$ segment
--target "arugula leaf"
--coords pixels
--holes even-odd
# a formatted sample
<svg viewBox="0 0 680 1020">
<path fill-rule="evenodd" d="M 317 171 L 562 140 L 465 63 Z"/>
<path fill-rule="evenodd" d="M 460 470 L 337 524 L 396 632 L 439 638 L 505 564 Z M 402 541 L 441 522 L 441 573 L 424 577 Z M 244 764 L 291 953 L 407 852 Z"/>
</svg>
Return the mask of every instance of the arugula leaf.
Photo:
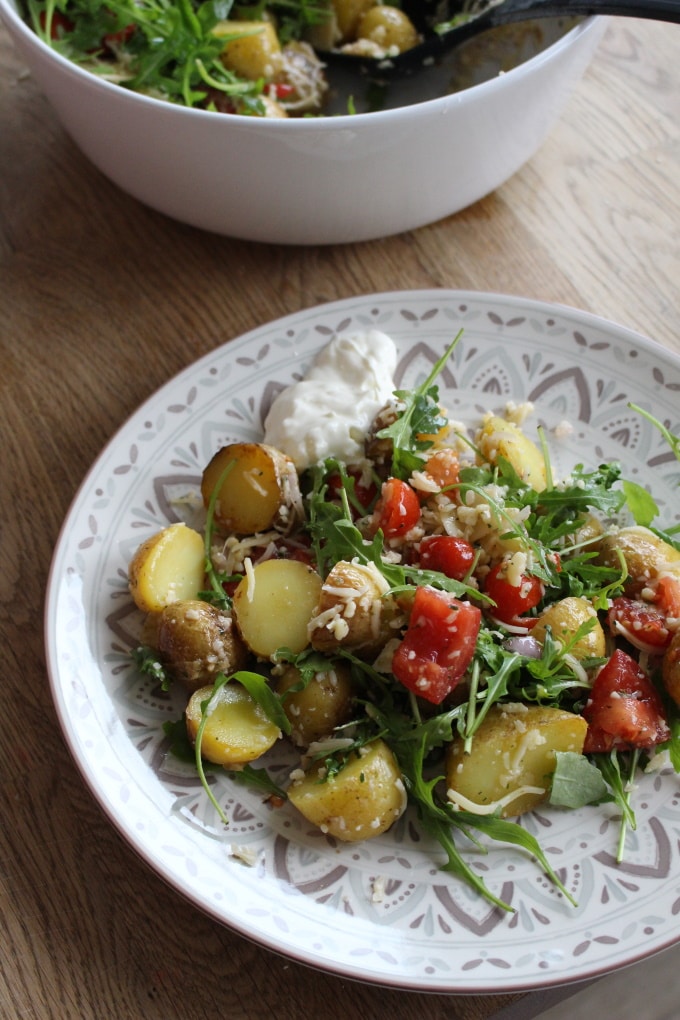
<svg viewBox="0 0 680 1020">
<path fill-rule="evenodd" d="M 262 675 L 248 670 L 239 670 L 224 680 L 235 681 L 243 686 L 251 697 L 263 711 L 269 720 L 283 732 L 287 734 L 291 733 L 291 725 L 282 708 L 281 700 L 269 685 L 268 680 Z M 225 674 L 218 674 L 218 684 L 222 679 Z"/>
<path fill-rule="evenodd" d="M 594 617 L 583 622 L 570 636 L 566 642 L 555 640 L 550 627 L 546 628 L 540 658 L 524 657 L 522 661 L 522 670 L 516 681 L 511 687 L 510 694 L 517 699 L 542 704 L 560 704 L 566 692 L 573 698 L 574 689 L 589 689 L 590 683 L 584 680 L 575 670 L 570 658 L 573 647 L 597 625 L 597 619 Z M 582 664 L 585 668 L 592 668 L 599 664 L 600 660 L 585 660 Z"/>
<path fill-rule="evenodd" d="M 631 803 L 631 797 L 634 777 L 636 773 L 641 752 L 637 750 L 629 752 L 618 752 L 614 750 L 609 753 L 594 754 L 591 759 L 600 771 L 612 795 L 612 800 L 621 809 L 621 819 L 616 856 L 616 860 L 620 863 L 623 859 L 626 832 L 628 828 L 636 830 L 636 818 Z"/>
<path fill-rule="evenodd" d="M 649 412 L 634 403 L 629 403 L 628 407 L 640 414 L 645 418 L 659 431 L 670 447 L 675 457 L 680 461 L 680 437 L 673 434 L 662 422 Z"/>
<path fill-rule="evenodd" d="M 230 460 L 220 475 L 209 499 L 204 534 L 205 573 L 211 585 L 209 599 L 204 597 L 207 593 L 199 593 L 201 597 L 222 609 L 230 609 L 232 600 L 227 596 L 223 586 L 225 578 L 216 571 L 212 559 L 212 543 L 215 526 L 215 508 L 222 486 L 234 467 L 236 461 Z"/>
<path fill-rule="evenodd" d="M 188 106 L 210 106 L 208 99 L 211 90 L 229 95 L 236 102 L 240 113 L 263 114 L 262 99 L 263 82 L 246 80 L 227 69 L 220 58 L 228 37 L 213 32 L 218 23 L 229 18 L 234 0 L 24 0 L 30 23 L 42 40 L 70 60 L 86 65 L 91 72 L 107 77 L 128 88 L 159 95 L 172 102 L 180 102 Z M 284 42 L 301 38 L 306 26 L 326 20 L 330 12 L 322 0 L 268 0 L 266 7 L 277 15 L 279 37 Z M 240 9 L 254 19 L 261 19 L 266 4 L 258 2 L 251 7 Z M 54 33 L 55 11 L 65 16 L 66 22 Z M 112 49 L 103 43 L 112 38 Z"/>
<path fill-rule="evenodd" d="M 573 752 L 564 752 L 556 751 L 555 755 L 556 759 L 556 767 L 553 775 L 549 800 L 552 805 L 573 809 L 590 804 L 600 804 L 613 799 L 609 792 L 601 770 L 584 755 Z"/>
<path fill-rule="evenodd" d="M 462 337 L 464 331 L 460 330 L 441 358 L 436 363 L 424 382 L 414 390 L 397 390 L 394 395 L 404 404 L 395 421 L 377 433 L 378 437 L 391 439 L 393 447 L 392 460 L 392 475 L 406 481 L 414 471 L 422 468 L 425 458 L 422 453 L 433 445 L 432 440 L 426 437 L 437 434 L 447 423 L 439 406 L 439 392 L 434 383 Z"/>
<path fill-rule="evenodd" d="M 194 748 L 191 743 L 188 736 L 185 719 L 183 717 L 177 720 L 163 723 L 163 730 L 170 743 L 170 752 L 181 761 L 188 763 L 193 763 L 195 759 L 195 755 Z"/>
<path fill-rule="evenodd" d="M 163 691 L 168 691 L 172 684 L 172 679 L 166 671 L 158 656 L 158 652 L 154 649 L 145 645 L 141 645 L 131 650 L 130 655 L 138 671 L 142 674 L 148 675 L 155 681 L 160 684 Z"/>
<path fill-rule="evenodd" d="M 628 507 L 632 514 L 636 524 L 642 526 L 649 526 L 658 514 L 659 508 L 652 496 L 645 488 L 637 483 L 627 480 L 623 480 L 622 485 Z"/>
<path fill-rule="evenodd" d="M 231 779 L 240 784 L 263 792 L 269 796 L 274 797 L 283 801 L 287 800 L 287 794 L 283 789 L 273 782 L 266 769 L 260 768 L 256 768 L 249 764 L 245 764 L 241 769 L 227 769 L 226 771 Z"/>
</svg>

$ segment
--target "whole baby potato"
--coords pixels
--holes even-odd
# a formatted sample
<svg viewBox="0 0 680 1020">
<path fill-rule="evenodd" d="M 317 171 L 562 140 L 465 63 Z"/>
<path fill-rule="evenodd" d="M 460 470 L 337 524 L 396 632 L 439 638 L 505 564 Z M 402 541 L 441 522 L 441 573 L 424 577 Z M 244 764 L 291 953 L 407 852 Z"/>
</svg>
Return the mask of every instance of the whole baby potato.
<svg viewBox="0 0 680 1020">
<path fill-rule="evenodd" d="M 261 79 L 270 80 L 280 71 L 282 64 L 281 46 L 274 25 L 269 21 L 235 21 L 225 20 L 218 23 L 212 30 L 212 34 L 226 39 L 221 59 L 226 68 L 243 78 L 253 81 Z"/>
<path fill-rule="evenodd" d="M 332 0 L 336 20 L 342 41 L 346 42 L 356 39 L 357 31 L 360 20 L 364 13 L 375 6 L 376 0 Z"/>
<path fill-rule="evenodd" d="M 357 38 L 366 39 L 387 50 L 395 49 L 399 52 L 403 52 L 414 47 L 421 40 L 412 22 L 404 12 L 395 7 L 387 5 L 378 5 L 371 8 L 360 18 L 357 28 Z"/>
<path fill-rule="evenodd" d="M 597 547 L 597 543 L 604 530 L 601 522 L 598 518 L 591 514 L 584 514 L 578 522 L 576 530 L 569 536 L 568 541 L 573 545 L 577 545 L 581 548 L 587 551 Z"/>
<path fill-rule="evenodd" d="M 497 416 L 492 415 L 486 418 L 476 437 L 476 443 L 483 457 L 494 465 L 500 456 L 508 461 L 518 476 L 535 490 L 542 491 L 546 485 L 546 472 L 544 459 L 540 450 L 515 423 Z"/>
<path fill-rule="evenodd" d="M 316 673 L 310 682 L 299 690 L 290 690 L 301 682 L 301 671 L 293 665 L 287 666 L 278 679 L 276 686 L 277 693 L 282 697 L 282 707 L 291 724 L 291 738 L 297 746 L 307 747 L 312 743 L 330 735 L 337 726 L 347 721 L 351 713 L 353 692 L 350 668 L 345 663 L 338 663 L 326 671 Z"/>
<path fill-rule="evenodd" d="M 290 802 L 311 822 L 327 833 L 344 842 L 356 842 L 376 837 L 386 831 L 400 816 L 405 808 L 407 799 L 399 765 L 393 753 L 384 741 L 377 739 L 353 755 L 349 762 L 337 773 L 325 779 L 319 775 L 318 765 L 313 765 L 303 778 L 295 778 L 287 791 Z"/>
<path fill-rule="evenodd" d="M 555 752 L 582 752 L 588 725 L 581 716 L 556 708 L 533 705 L 517 704 L 492 706 L 473 738 L 470 753 L 466 753 L 463 740 L 459 737 L 450 746 L 447 753 L 446 772 L 449 799 L 463 810 L 487 809 L 487 813 L 500 808 L 501 817 L 517 816 L 534 808 L 547 797 L 556 763 Z"/>
<path fill-rule="evenodd" d="M 138 549 L 130 562 L 128 570 L 130 592 L 137 608 L 147 613 L 157 613 L 176 601 L 195 598 L 204 585 L 205 557 L 204 542 L 200 534 L 182 523 L 174 523 L 147 539 Z"/>
<path fill-rule="evenodd" d="M 208 507 L 218 486 L 219 490 L 214 503 L 214 520 L 221 531 L 240 535 L 252 535 L 274 528 L 284 532 L 293 527 L 303 514 L 297 471 L 291 459 L 273 447 L 259 443 L 234 443 L 220 448 L 203 471 L 201 489 L 204 506 Z"/>
<path fill-rule="evenodd" d="M 217 673 L 222 672 L 228 675 L 244 667 L 249 653 L 236 632 L 231 615 L 202 600 L 184 600 L 166 607 L 161 613 L 157 622 L 156 647 L 162 662 L 168 672 L 188 690 L 193 691 L 213 681 Z"/>
<path fill-rule="evenodd" d="M 239 683 L 231 682 L 224 685 L 214 694 L 214 686 L 199 688 L 190 699 L 185 712 L 187 733 L 191 742 L 195 743 L 203 717 L 205 704 L 206 723 L 202 733 L 200 750 L 202 758 L 228 768 L 236 768 L 256 759 L 269 750 L 281 735 L 277 726 L 271 722 L 246 690 Z"/>
<path fill-rule="evenodd" d="M 328 653 L 343 647 L 369 657 L 378 652 L 395 632 L 390 625 L 399 611 L 393 599 L 384 597 L 388 587 L 381 574 L 371 566 L 340 560 L 334 566 L 323 583 L 317 608 L 310 626 L 310 643 L 314 649 Z"/>
<path fill-rule="evenodd" d="M 553 638 L 564 645 L 568 643 L 580 626 L 589 621 L 595 621 L 592 629 L 572 645 L 568 651 L 578 659 L 605 657 L 605 636 L 596 611 L 587 599 L 571 596 L 554 603 L 542 612 L 531 630 L 531 636 L 541 644 L 545 642 L 546 633 L 549 627 Z"/>
<path fill-rule="evenodd" d="M 672 546 L 665 542 L 650 530 L 642 526 L 630 526 L 604 533 L 599 540 L 599 562 L 615 569 L 620 569 L 619 552 L 623 556 L 628 572 L 624 587 L 627 595 L 634 596 L 657 579 L 660 574 L 669 570 L 678 570 L 680 566 L 680 552 Z"/>
</svg>

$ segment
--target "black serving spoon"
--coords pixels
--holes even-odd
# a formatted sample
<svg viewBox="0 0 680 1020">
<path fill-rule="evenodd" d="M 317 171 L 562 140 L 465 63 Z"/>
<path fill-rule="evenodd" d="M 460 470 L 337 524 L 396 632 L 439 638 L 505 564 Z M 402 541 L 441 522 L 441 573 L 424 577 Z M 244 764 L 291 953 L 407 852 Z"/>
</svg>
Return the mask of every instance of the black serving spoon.
<svg viewBox="0 0 680 1020">
<path fill-rule="evenodd" d="M 680 0 L 503 0 L 499 3 L 492 0 L 482 0 L 477 5 L 478 12 L 472 9 L 444 32 L 435 28 L 460 17 L 462 0 L 404 0 L 401 7 L 409 16 L 422 37 L 422 41 L 411 49 L 391 57 L 379 58 L 333 50 L 322 53 L 323 59 L 359 72 L 372 79 L 384 80 L 413 75 L 435 63 L 448 52 L 474 36 L 496 26 L 540 18 L 603 15 L 612 15 L 680 23 Z"/>
</svg>

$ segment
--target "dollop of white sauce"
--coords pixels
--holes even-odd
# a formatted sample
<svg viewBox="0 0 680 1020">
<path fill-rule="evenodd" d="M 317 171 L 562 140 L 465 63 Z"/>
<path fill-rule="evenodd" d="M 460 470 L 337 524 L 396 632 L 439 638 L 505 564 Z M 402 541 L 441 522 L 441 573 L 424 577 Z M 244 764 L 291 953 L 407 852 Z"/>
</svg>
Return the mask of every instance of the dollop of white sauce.
<svg viewBox="0 0 680 1020">
<path fill-rule="evenodd" d="M 397 361 L 396 347 L 392 339 L 380 331 L 372 329 L 362 333 L 336 337 L 319 352 L 304 379 L 286 388 L 274 399 L 264 424 L 264 442 L 288 454 L 300 472 L 328 457 L 335 457 L 349 464 L 362 459 L 365 436 L 376 414 L 390 399 L 394 390 L 393 378 Z"/>
</svg>

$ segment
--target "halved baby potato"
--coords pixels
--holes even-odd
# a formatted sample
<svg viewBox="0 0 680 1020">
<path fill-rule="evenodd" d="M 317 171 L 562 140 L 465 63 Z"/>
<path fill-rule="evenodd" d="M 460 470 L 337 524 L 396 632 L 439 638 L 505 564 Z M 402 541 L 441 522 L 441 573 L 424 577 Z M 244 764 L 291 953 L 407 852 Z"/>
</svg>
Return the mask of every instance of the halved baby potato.
<svg viewBox="0 0 680 1020">
<path fill-rule="evenodd" d="M 239 535 L 252 535 L 274 528 L 285 532 L 293 527 L 303 514 L 297 471 L 291 459 L 273 447 L 257 443 L 234 443 L 221 448 L 213 457 L 203 472 L 201 486 L 204 505 L 208 508 L 212 496 L 227 468 L 231 467 L 219 488 L 214 508 L 214 520 L 220 530 Z"/>
<path fill-rule="evenodd" d="M 181 600 L 195 598 L 204 585 L 205 558 L 204 541 L 199 533 L 180 522 L 170 525 L 145 541 L 139 548 L 131 560 L 128 570 L 130 592 L 137 608 L 146 613 L 159 613 L 168 605 Z"/>
<path fill-rule="evenodd" d="M 456 739 L 447 751 L 446 774 L 449 800 L 460 809 L 489 814 L 500 808 L 501 817 L 512 817 L 533 809 L 547 797 L 556 765 L 556 751 L 582 753 L 588 724 L 582 717 L 557 708 L 520 704 L 494 705 L 473 737 L 470 752 L 466 754 L 462 738 Z"/>
<path fill-rule="evenodd" d="M 258 657 L 269 660 L 280 647 L 287 647 L 294 653 L 300 652 L 308 645 L 308 626 L 319 600 L 322 582 L 317 572 L 298 560 L 272 559 L 261 562 L 250 568 L 236 589 L 233 598 L 233 610 L 238 630 L 246 646 Z"/>
<path fill-rule="evenodd" d="M 186 726 L 189 739 L 195 743 L 203 717 L 203 703 L 209 702 L 206 710 L 207 720 L 201 735 L 200 755 L 210 762 L 230 768 L 236 768 L 256 759 L 269 750 L 281 735 L 279 728 L 267 718 L 266 714 L 243 687 L 234 681 L 221 686 L 213 698 L 214 687 L 210 686 L 202 687 L 191 696 L 185 712 Z"/>
<path fill-rule="evenodd" d="M 546 486 L 546 472 L 544 459 L 540 450 L 516 424 L 498 416 L 490 415 L 485 421 L 476 438 L 477 445 L 482 455 L 493 465 L 501 457 L 508 461 L 518 476 L 535 490 L 542 491 Z"/>
</svg>

